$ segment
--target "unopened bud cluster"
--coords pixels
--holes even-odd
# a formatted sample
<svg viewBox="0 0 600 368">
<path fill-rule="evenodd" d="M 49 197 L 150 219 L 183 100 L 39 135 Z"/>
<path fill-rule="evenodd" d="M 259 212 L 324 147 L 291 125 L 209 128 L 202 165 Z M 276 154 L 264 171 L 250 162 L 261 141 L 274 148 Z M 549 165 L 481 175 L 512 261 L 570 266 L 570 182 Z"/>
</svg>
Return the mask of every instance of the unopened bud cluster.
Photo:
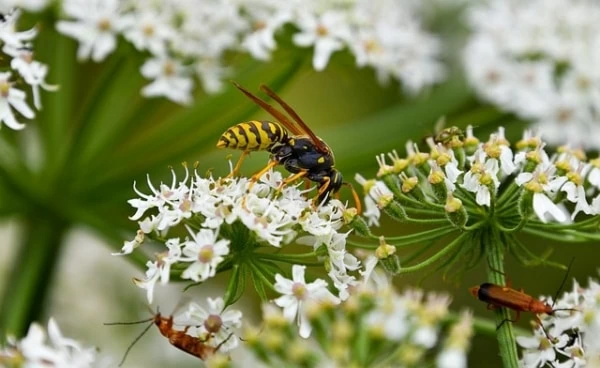
<svg viewBox="0 0 600 368">
<path fill-rule="evenodd" d="M 541 258 L 531 253 L 514 235 L 521 233 L 569 241 L 581 241 L 592 239 L 600 218 L 600 158 L 589 160 L 581 150 L 565 146 L 559 148 L 554 152 L 549 152 L 541 138 L 528 131 L 513 147 L 505 137 L 503 128 L 490 135 L 486 141 L 474 136 L 472 127 L 468 127 L 465 133 L 454 127 L 445 129 L 435 137 L 428 138 L 426 150 L 411 141 L 406 144 L 406 156 L 402 157 L 395 151 L 377 156 L 379 170 L 375 178 L 355 177 L 365 191 L 365 223 L 378 226 L 382 212 L 398 222 L 432 226 L 433 230 L 402 236 L 386 236 L 390 244 L 399 247 L 411 246 L 425 243 L 424 247 L 432 246 L 436 240 L 449 239 L 450 243 L 429 259 L 415 266 L 403 265 L 401 272 L 415 271 L 443 259 L 447 259 L 446 266 L 450 267 L 462 260 L 470 264 L 477 261 L 485 244 L 500 243 L 524 263 L 543 262 Z M 356 226 L 357 234 L 376 240 L 376 236 Z"/>
</svg>

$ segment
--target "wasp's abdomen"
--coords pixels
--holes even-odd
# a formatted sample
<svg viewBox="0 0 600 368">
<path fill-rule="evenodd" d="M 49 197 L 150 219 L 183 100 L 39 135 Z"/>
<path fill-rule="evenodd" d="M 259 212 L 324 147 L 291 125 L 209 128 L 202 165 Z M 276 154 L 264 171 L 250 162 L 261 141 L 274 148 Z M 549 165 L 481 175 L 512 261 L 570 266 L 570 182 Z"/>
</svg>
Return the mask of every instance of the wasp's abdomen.
<svg viewBox="0 0 600 368">
<path fill-rule="evenodd" d="M 218 148 L 230 148 L 251 151 L 267 150 L 272 147 L 275 143 L 284 142 L 287 138 L 287 131 L 278 123 L 267 121 L 254 121 L 244 122 L 231 127 L 221 135 L 217 144 Z"/>
</svg>

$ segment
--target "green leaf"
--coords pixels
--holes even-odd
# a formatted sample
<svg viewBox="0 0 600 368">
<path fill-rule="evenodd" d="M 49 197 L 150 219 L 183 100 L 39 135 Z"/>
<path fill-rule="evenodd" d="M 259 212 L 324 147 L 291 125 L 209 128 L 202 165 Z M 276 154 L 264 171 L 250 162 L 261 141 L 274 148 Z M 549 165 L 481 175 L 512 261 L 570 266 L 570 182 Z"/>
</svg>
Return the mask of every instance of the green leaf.
<svg viewBox="0 0 600 368">
<path fill-rule="evenodd" d="M 235 264 L 232 269 L 232 273 L 227 287 L 225 293 L 224 300 L 224 304 L 225 308 L 235 303 L 242 295 L 246 287 L 247 278 L 249 271 L 246 265 L 242 263 L 243 264 Z"/>
<path fill-rule="evenodd" d="M 100 189 L 107 192 L 107 184 L 116 187 L 130 186 L 132 180 L 156 169 L 180 162 L 197 153 L 214 149 L 218 135 L 231 126 L 248 119 L 259 108 L 245 99 L 233 86 L 229 86 L 222 94 L 202 96 L 191 108 L 182 108 L 174 114 L 165 115 L 163 120 L 153 119 L 150 124 L 140 120 L 133 134 L 127 135 L 114 145 L 110 153 L 87 168 L 88 172 L 81 176 L 81 180 L 77 185 L 88 192 Z M 277 89 L 290 82 L 294 74 L 298 72 L 299 61 L 293 61 L 271 69 L 275 66 L 249 61 L 238 80 L 245 85 L 259 85 L 259 81 L 267 83 Z M 233 104 L 232 101 L 244 101 Z M 273 67 L 267 70 L 267 66 Z"/>
<path fill-rule="evenodd" d="M 265 286 L 263 281 L 260 275 L 255 274 L 260 271 L 253 269 L 252 269 L 250 273 L 254 287 L 261 300 L 261 302 L 268 302 L 269 299 L 266 293 Z"/>
<path fill-rule="evenodd" d="M 43 167 L 43 177 L 46 185 L 50 186 L 52 182 L 58 180 L 65 163 L 69 158 L 68 154 L 73 142 L 73 119 L 74 103 L 79 102 L 80 96 L 75 96 L 76 82 L 79 78 L 77 63 L 75 56 L 76 41 L 58 34 L 51 22 L 54 20 L 50 20 L 41 25 L 44 31 L 39 33 L 35 43 L 36 58 L 50 65 L 47 81 L 51 84 L 59 85 L 58 91 L 52 92 L 42 91 L 43 110 L 38 113 L 36 118 L 40 132 L 45 159 Z"/>
</svg>

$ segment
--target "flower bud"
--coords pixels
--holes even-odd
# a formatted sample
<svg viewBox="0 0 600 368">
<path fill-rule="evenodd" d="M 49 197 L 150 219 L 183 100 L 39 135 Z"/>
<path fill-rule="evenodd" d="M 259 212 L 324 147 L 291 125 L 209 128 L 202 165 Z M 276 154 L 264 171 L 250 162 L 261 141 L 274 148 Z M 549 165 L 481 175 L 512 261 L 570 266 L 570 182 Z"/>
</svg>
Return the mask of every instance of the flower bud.
<svg viewBox="0 0 600 368">
<path fill-rule="evenodd" d="M 405 211 L 403 207 L 396 201 L 391 201 L 387 206 L 383 208 L 383 211 L 389 216 L 397 221 L 402 222 L 406 220 L 407 216 Z"/>
<path fill-rule="evenodd" d="M 355 216 L 352 220 L 348 225 L 350 227 L 354 230 L 357 235 L 368 238 L 373 236 L 366 221 L 365 221 L 363 217 L 359 216 Z"/>
<path fill-rule="evenodd" d="M 396 254 L 396 247 L 393 246 L 386 243 L 383 235 L 380 239 L 380 246 L 376 249 L 375 254 L 380 261 L 378 262 L 381 264 L 385 271 L 393 275 L 399 274 L 401 267 L 399 258 Z"/>
<path fill-rule="evenodd" d="M 449 191 L 447 194 L 447 200 L 445 205 L 446 217 L 452 224 L 458 228 L 463 228 L 466 224 L 468 219 L 468 215 L 466 210 L 463 205 L 461 200 L 457 198 L 453 197 L 452 192 Z"/>
</svg>

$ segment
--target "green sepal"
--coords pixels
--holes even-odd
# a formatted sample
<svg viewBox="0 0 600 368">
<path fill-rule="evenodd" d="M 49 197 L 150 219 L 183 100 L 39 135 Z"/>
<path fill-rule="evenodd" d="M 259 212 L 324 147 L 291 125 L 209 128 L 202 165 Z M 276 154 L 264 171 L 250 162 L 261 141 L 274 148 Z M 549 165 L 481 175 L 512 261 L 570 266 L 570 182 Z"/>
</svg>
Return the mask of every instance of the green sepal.
<svg viewBox="0 0 600 368">
<path fill-rule="evenodd" d="M 407 220 L 407 216 L 406 212 L 402 206 L 396 201 L 394 200 L 388 204 L 383 210 L 387 215 L 396 220 L 400 222 L 404 222 Z"/>
<path fill-rule="evenodd" d="M 461 207 L 461 208 L 456 211 L 452 212 L 445 212 L 447 218 L 449 222 L 453 224 L 456 228 L 463 229 L 466 225 L 468 221 L 468 214 L 464 206 Z"/>
<path fill-rule="evenodd" d="M 379 260 L 379 263 L 387 273 L 393 276 L 399 274 L 401 269 L 400 260 L 399 256 L 396 254 L 392 254 L 385 258 Z"/>
</svg>

